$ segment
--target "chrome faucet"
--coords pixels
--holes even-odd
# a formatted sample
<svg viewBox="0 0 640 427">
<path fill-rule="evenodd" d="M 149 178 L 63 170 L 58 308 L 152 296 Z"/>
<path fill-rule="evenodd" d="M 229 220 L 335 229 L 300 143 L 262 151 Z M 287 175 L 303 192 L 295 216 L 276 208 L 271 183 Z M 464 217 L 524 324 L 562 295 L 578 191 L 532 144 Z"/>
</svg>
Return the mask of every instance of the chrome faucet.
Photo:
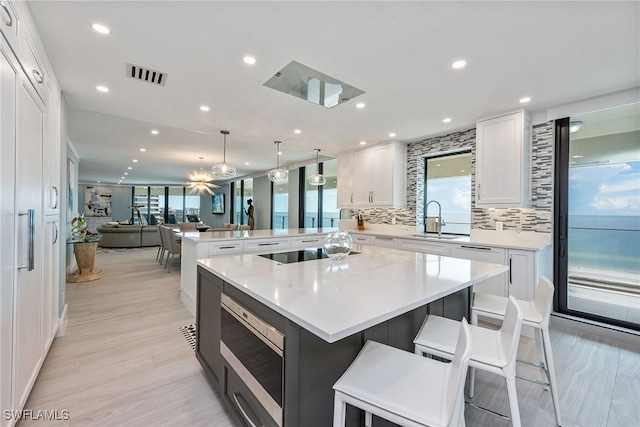
<svg viewBox="0 0 640 427">
<path fill-rule="evenodd" d="M 438 201 L 434 200 L 430 200 L 427 204 L 425 208 L 425 214 L 427 213 L 429 205 L 432 203 L 436 203 L 438 207 L 438 225 L 437 223 L 438 231 L 438 236 L 441 237 L 442 226 L 446 225 L 444 221 L 442 219 L 441 209 L 441 205 Z M 425 216 L 425 234 L 427 231 L 427 216 Z"/>
</svg>

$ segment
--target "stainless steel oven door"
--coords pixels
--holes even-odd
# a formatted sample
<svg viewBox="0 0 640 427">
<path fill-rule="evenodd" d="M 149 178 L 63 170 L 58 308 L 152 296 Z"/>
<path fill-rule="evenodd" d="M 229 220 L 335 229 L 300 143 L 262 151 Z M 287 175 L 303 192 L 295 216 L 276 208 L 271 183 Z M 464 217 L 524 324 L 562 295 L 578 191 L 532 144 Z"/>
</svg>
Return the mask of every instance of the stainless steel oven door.
<svg viewBox="0 0 640 427">
<path fill-rule="evenodd" d="M 283 385 L 283 377 L 284 335 L 237 303 L 223 293 L 221 307 L 221 355 L 240 378 L 278 425 L 282 427 Z"/>
</svg>

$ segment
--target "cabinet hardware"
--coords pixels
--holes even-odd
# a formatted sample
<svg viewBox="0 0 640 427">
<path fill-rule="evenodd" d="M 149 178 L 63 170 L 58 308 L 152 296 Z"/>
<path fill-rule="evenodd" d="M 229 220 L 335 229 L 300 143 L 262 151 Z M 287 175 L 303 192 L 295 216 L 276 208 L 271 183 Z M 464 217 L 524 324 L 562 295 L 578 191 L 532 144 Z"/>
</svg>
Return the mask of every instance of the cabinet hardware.
<svg viewBox="0 0 640 427">
<path fill-rule="evenodd" d="M 372 190 L 371 195 L 371 203 L 374 203 L 374 199 L 373 196 L 374 192 Z"/>
<path fill-rule="evenodd" d="M 55 202 L 52 207 L 52 209 L 56 209 L 58 208 L 59 198 L 59 192 L 57 187 L 55 186 L 52 187 L 52 188 L 55 193 Z"/>
<path fill-rule="evenodd" d="M 317 239 L 313 240 L 304 240 L 300 241 L 303 243 L 309 243 L 318 242 L 319 240 L 320 239 Z"/>
<path fill-rule="evenodd" d="M 26 212 L 19 212 L 19 216 L 28 216 L 28 226 L 29 230 L 28 237 L 28 259 L 27 264 L 19 264 L 18 267 L 19 270 L 26 269 L 30 271 L 34 270 L 35 231 L 35 209 L 30 209 Z"/>
<path fill-rule="evenodd" d="M 509 261 L 509 283 L 512 284 L 512 258 L 510 258 Z"/>
<path fill-rule="evenodd" d="M 57 243 L 58 239 L 59 232 L 57 222 L 53 222 L 53 224 L 55 232 L 55 236 L 53 240 L 52 245 L 54 245 Z"/>
<path fill-rule="evenodd" d="M 240 403 L 238 397 L 241 393 L 236 392 L 234 393 L 233 394 L 233 398 L 238 408 L 245 420 L 250 426 L 251 427 L 257 427 L 256 425 L 250 418 Z"/>
<path fill-rule="evenodd" d="M 43 76 L 39 71 L 34 69 L 33 71 L 32 69 L 32 73 L 37 83 L 42 84 L 44 80 Z"/>
<path fill-rule="evenodd" d="M 279 245 L 278 241 L 273 243 L 260 243 L 256 246 L 268 246 Z"/>
<path fill-rule="evenodd" d="M 4 10 L 8 17 L 8 20 L 5 21 L 5 25 L 9 27 L 12 27 L 13 23 L 13 19 L 9 10 L 1 0 L 0 3 L 0 7 Z"/>
<path fill-rule="evenodd" d="M 384 237 L 376 236 L 376 239 L 385 240 L 394 240 L 394 238 L 386 237 Z"/>
<path fill-rule="evenodd" d="M 223 247 L 219 247 L 219 249 L 233 249 L 237 247 L 235 246 L 221 246 Z"/>
<path fill-rule="evenodd" d="M 350 196 L 351 204 L 353 204 L 353 193 L 351 193 L 351 198 Z"/>
<path fill-rule="evenodd" d="M 490 251 L 492 249 L 488 247 L 480 247 L 472 246 L 462 245 L 459 247 L 464 248 L 478 250 L 486 250 Z"/>
</svg>

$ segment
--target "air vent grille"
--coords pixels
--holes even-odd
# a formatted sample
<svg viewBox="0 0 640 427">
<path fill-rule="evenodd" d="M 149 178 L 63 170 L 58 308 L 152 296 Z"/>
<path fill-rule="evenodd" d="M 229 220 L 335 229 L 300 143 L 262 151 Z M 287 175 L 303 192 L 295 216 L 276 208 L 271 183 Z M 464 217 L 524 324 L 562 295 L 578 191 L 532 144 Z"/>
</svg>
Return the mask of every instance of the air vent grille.
<svg viewBox="0 0 640 427">
<path fill-rule="evenodd" d="M 167 74 L 162 72 L 139 66 L 131 64 L 127 64 L 127 76 L 134 79 L 161 86 L 165 85 L 167 78 Z"/>
</svg>

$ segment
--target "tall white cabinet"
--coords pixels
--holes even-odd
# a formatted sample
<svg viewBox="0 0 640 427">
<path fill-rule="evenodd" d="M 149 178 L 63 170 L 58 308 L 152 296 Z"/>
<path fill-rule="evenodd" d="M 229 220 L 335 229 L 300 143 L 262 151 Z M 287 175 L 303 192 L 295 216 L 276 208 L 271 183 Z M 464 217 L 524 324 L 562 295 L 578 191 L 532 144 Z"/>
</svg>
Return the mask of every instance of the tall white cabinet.
<svg viewBox="0 0 640 427">
<path fill-rule="evenodd" d="M 2 0 L 0 25 L 0 172 L 0 407 L 3 415 L 0 419 L 0 427 L 11 426 L 17 421 L 4 415 L 6 410 L 22 410 L 57 331 L 59 320 L 58 296 L 59 292 L 60 211 L 58 207 L 61 178 L 61 97 L 60 90 L 42 48 L 25 4 Z"/>
</svg>

